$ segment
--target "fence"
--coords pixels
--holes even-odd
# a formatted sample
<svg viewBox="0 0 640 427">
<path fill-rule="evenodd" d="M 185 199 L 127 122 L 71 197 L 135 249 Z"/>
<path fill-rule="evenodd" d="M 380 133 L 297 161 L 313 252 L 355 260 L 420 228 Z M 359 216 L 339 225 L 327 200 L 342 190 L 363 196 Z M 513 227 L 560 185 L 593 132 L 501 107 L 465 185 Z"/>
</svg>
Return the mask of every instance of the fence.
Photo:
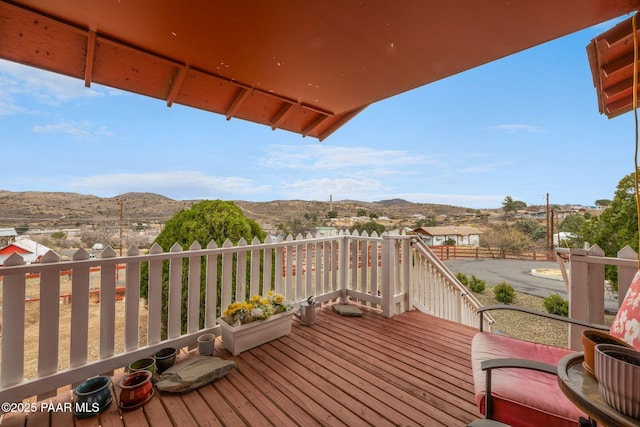
<svg viewBox="0 0 640 427">
<path fill-rule="evenodd" d="M 517 254 L 505 252 L 495 249 L 465 246 L 442 245 L 438 246 L 428 246 L 438 258 L 442 260 L 469 259 L 512 259 L 540 261 L 545 260 L 555 260 L 554 256 L 552 252 L 541 250 L 534 250 Z"/>
<path fill-rule="evenodd" d="M 194 346 L 197 335 L 206 332 L 221 334 L 217 316 L 234 300 L 243 300 L 254 294 L 266 295 L 271 290 L 283 294 L 288 301 L 299 302 L 313 295 L 317 302 L 357 300 L 388 317 L 416 307 L 434 315 L 476 326 L 474 308 L 479 306 L 441 262 L 428 248 L 408 236 L 382 236 L 343 232 L 334 237 L 292 236 L 274 241 L 241 240 L 235 245 L 228 240 L 219 248 L 213 241 L 204 248 L 196 241 L 186 251 L 176 243 L 167 253 L 157 244 L 145 255 L 132 247 L 125 256 L 117 256 L 112 248 L 106 248 L 98 258 L 91 258 L 84 249 L 77 250 L 70 261 L 61 261 L 59 256 L 51 251 L 44 255 L 40 263 L 27 265 L 19 254 L 11 255 L 0 269 L 2 281 L 2 331 L 0 371 L 0 401 L 10 402 L 37 395 L 44 398 L 56 393 L 57 388 L 126 366 L 133 360 L 147 356 L 164 347 Z M 25 289 L 35 280 L 39 289 L 39 308 L 36 321 L 35 343 L 29 345 L 25 339 L 27 303 Z M 70 321 L 62 325 L 60 297 L 62 272 L 70 275 Z M 34 360 L 37 368 L 33 375 L 25 375 L 25 360 Z M 89 342 L 89 331 L 99 331 L 98 342 Z M 69 342 L 61 340 L 60 331 L 69 328 Z M 146 286 L 148 293 L 146 307 L 139 302 Z M 100 297 L 98 302 L 92 302 L 91 296 L 97 287 Z M 100 305 L 97 314 L 89 314 L 92 303 Z M 95 356 L 90 356 L 89 346 L 98 348 Z M 124 301 L 117 302 L 121 293 L 120 287 L 124 287 Z M 116 345 L 116 336 L 123 336 L 123 343 Z M 123 323 L 122 330 L 116 330 L 117 322 Z"/>
</svg>

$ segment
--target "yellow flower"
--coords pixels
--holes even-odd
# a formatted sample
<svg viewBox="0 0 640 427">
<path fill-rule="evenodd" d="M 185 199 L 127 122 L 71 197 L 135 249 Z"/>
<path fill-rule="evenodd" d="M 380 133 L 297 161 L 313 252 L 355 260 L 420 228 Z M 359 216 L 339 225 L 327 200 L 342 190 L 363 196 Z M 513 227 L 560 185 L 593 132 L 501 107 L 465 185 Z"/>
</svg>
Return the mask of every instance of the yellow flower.
<svg viewBox="0 0 640 427">
<path fill-rule="evenodd" d="M 284 301 L 284 297 L 285 296 L 277 294 L 279 295 L 275 295 L 273 298 L 274 303 L 278 304 L 279 305 L 283 303 Z"/>
</svg>

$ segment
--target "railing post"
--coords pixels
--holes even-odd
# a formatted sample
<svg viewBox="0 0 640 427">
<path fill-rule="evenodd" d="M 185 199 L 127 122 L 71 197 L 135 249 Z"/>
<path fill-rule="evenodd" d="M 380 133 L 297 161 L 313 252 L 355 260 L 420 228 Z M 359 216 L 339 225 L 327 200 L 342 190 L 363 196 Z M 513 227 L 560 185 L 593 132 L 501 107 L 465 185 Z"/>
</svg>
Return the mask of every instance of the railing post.
<svg viewBox="0 0 640 427">
<path fill-rule="evenodd" d="M 382 313 L 384 317 L 390 317 L 393 315 L 395 282 L 395 241 L 390 235 L 383 235 L 382 250 Z"/>
<path fill-rule="evenodd" d="M 349 272 L 348 266 L 349 262 L 349 247 L 351 240 L 349 239 L 350 235 L 342 235 L 342 239 L 340 239 L 339 243 L 338 276 L 338 288 L 340 291 L 340 302 L 344 304 L 347 302 L 348 274 Z"/>
<path fill-rule="evenodd" d="M 604 256 L 604 251 L 596 245 L 587 250 L 579 249 L 572 249 L 570 253 L 571 273 L 568 293 L 569 297 L 569 317 L 576 319 L 600 324 L 604 323 L 604 264 L 589 263 L 586 256 Z M 586 328 L 569 324 L 569 348 L 576 350 L 581 349 L 581 332 Z"/>
<path fill-rule="evenodd" d="M 412 269 L 411 268 L 413 261 L 410 238 L 405 238 L 401 240 L 401 261 L 400 272 L 402 283 L 403 292 L 405 293 L 403 311 L 410 311 L 413 306 L 413 299 L 414 297 L 413 292 Z"/>
<path fill-rule="evenodd" d="M 140 293 L 140 263 L 137 261 L 126 263 L 125 300 L 125 351 L 131 351 L 139 348 L 139 315 Z M 139 249 L 132 245 L 127 252 L 127 257 L 134 257 L 139 255 Z"/>
<path fill-rule="evenodd" d="M 638 270 L 637 264 L 635 267 L 618 266 L 618 302 L 622 301 L 625 297 L 632 280 Z M 638 259 L 638 255 L 628 244 L 617 253 L 618 258 L 636 260 Z"/>
<path fill-rule="evenodd" d="M 0 374 L 0 386 L 5 387 L 22 382 L 24 375 L 24 347 L 26 279 L 23 273 L 4 275 L 2 290 L 2 356 Z M 4 266 L 14 266 L 26 264 L 24 259 L 15 252 L 4 261 Z"/>
</svg>

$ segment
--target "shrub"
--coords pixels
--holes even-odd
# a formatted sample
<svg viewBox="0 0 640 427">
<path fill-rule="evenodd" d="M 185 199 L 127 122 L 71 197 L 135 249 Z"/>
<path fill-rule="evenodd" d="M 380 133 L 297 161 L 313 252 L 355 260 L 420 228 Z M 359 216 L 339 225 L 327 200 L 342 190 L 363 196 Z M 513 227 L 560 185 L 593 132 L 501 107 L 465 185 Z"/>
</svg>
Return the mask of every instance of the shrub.
<svg viewBox="0 0 640 427">
<path fill-rule="evenodd" d="M 468 286 L 470 290 L 477 293 L 480 293 L 484 292 L 486 286 L 486 282 L 484 280 L 480 279 L 474 275 L 472 275 Z"/>
<path fill-rule="evenodd" d="M 568 317 L 569 303 L 565 300 L 558 294 L 554 293 L 545 298 L 543 303 L 545 308 L 549 313 L 558 315 Z"/>
<path fill-rule="evenodd" d="M 469 286 L 469 280 L 465 274 L 461 272 L 459 272 L 456 274 L 456 278 L 460 281 L 460 283 L 467 287 Z"/>
<path fill-rule="evenodd" d="M 497 301 L 506 304 L 510 304 L 513 300 L 515 296 L 515 292 L 513 286 L 508 283 L 504 281 L 494 287 L 494 295 Z"/>
</svg>

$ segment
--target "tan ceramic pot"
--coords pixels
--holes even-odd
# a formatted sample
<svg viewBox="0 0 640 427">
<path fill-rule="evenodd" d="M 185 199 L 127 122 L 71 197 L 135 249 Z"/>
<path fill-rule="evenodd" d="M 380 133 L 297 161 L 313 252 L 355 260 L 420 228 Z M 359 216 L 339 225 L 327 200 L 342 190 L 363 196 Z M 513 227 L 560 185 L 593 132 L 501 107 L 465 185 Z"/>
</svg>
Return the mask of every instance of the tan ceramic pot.
<svg viewBox="0 0 640 427">
<path fill-rule="evenodd" d="M 606 402 L 615 409 L 632 418 L 640 419 L 640 352 L 633 349 L 613 345 L 599 344 L 595 347 L 595 369 L 601 395 Z"/>
</svg>

